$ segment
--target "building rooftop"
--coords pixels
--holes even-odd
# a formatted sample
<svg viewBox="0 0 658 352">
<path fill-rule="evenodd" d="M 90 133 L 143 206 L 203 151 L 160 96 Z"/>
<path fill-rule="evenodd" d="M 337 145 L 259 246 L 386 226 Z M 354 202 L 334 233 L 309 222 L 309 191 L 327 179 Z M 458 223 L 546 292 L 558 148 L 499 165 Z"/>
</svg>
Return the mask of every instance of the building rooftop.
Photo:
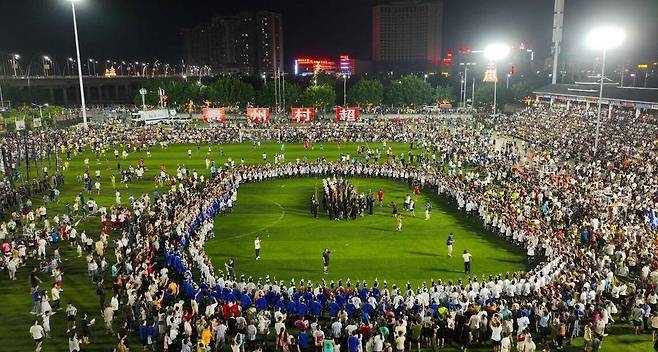
<svg viewBox="0 0 658 352">
<path fill-rule="evenodd" d="M 614 82 L 609 83 L 605 82 L 603 92 L 603 99 L 610 100 L 643 104 L 658 104 L 658 88 L 653 88 L 625 87 L 620 87 Z M 599 94 L 599 83 L 594 81 L 587 82 L 576 82 L 576 84 L 564 84 L 548 85 L 535 90 L 534 93 L 538 95 L 560 96 L 578 98 L 598 98 Z"/>
</svg>

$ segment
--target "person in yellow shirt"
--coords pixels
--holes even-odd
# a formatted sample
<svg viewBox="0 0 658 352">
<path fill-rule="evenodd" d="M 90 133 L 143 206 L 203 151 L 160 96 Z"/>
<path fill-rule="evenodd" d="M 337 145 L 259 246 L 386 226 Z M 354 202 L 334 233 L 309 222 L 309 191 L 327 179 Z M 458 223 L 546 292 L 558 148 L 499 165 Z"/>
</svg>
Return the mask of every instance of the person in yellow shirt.
<svg viewBox="0 0 658 352">
<path fill-rule="evenodd" d="M 168 289 L 170 289 L 172 294 L 177 295 L 178 295 L 179 289 L 177 284 L 173 281 L 172 280 L 168 286 Z"/>
<path fill-rule="evenodd" d="M 204 346 L 209 346 L 211 341 L 212 336 L 212 332 L 209 325 L 205 325 L 207 326 L 202 330 L 201 335 L 201 340 Z"/>
</svg>

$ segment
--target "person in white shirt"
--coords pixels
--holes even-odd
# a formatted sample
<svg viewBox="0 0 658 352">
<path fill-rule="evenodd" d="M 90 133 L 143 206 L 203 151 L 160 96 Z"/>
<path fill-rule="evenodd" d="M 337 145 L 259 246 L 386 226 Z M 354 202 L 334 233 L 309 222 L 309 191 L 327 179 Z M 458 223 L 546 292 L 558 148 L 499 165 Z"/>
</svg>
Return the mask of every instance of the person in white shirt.
<svg viewBox="0 0 658 352">
<path fill-rule="evenodd" d="M 260 258 L 261 241 L 259 237 L 255 237 L 257 238 L 254 240 L 255 258 L 257 260 L 261 259 Z"/>
<path fill-rule="evenodd" d="M 510 352 L 511 348 L 511 341 L 509 337 L 507 332 L 505 332 L 504 334 L 503 332 L 503 337 L 500 343 L 500 352 Z"/>
<path fill-rule="evenodd" d="M 77 333 L 73 332 L 69 338 L 68 344 L 69 346 L 69 352 L 79 352 L 80 350 L 80 341 L 78 340 Z"/>
<path fill-rule="evenodd" d="M 462 257 L 463 257 L 464 263 L 464 271 L 466 274 L 470 274 L 471 270 L 471 259 L 472 255 L 466 250 L 464 250 Z"/>
<path fill-rule="evenodd" d="M 524 345 L 524 352 L 535 352 L 536 350 L 536 345 L 530 335 L 529 336 L 528 334 L 527 339 Z"/>
<path fill-rule="evenodd" d="M 29 332 L 31 335 L 36 344 L 36 348 L 35 349 L 36 352 L 40 352 L 42 348 L 42 344 L 45 333 L 44 329 L 40 324 L 39 326 L 38 320 L 35 319 L 32 326 L 30 327 Z"/>
</svg>

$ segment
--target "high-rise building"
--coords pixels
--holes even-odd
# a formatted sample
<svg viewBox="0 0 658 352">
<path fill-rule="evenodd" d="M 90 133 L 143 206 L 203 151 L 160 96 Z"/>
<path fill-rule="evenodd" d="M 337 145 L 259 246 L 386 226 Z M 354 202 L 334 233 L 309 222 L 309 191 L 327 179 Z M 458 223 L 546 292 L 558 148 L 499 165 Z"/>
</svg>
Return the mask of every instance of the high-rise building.
<svg viewBox="0 0 658 352">
<path fill-rule="evenodd" d="M 257 69 L 259 73 L 270 73 L 279 71 L 283 69 L 283 39 L 282 18 L 281 14 L 263 11 L 256 13 L 255 17 L 256 29 L 256 39 Z"/>
<path fill-rule="evenodd" d="M 279 13 L 264 12 L 250 13 L 243 12 L 233 16 L 214 16 L 209 23 L 203 24 L 183 31 L 184 51 L 185 64 L 199 66 L 208 65 L 214 73 L 237 73 L 250 75 L 274 72 L 277 68 L 281 68 L 283 61 L 283 42 L 282 19 Z"/>
<path fill-rule="evenodd" d="M 407 72 L 418 72 L 438 69 L 441 62 L 442 33 L 443 19 L 443 0 L 437 0 L 391 0 L 379 4 L 373 7 L 372 12 L 372 50 L 373 60 L 378 70 L 387 70 Z"/>
</svg>

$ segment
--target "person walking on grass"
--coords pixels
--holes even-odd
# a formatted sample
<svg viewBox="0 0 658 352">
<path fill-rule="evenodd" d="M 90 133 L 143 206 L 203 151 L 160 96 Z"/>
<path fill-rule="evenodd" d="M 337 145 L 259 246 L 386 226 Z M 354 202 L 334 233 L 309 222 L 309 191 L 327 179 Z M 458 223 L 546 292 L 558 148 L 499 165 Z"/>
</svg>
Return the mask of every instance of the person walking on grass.
<svg viewBox="0 0 658 352">
<path fill-rule="evenodd" d="M 396 217 L 396 231 L 401 232 L 402 226 L 403 218 L 401 214 L 396 214 L 395 219 Z"/>
<path fill-rule="evenodd" d="M 260 237 L 259 239 L 258 235 L 254 241 L 255 259 L 256 260 L 260 260 L 260 256 L 261 242 Z"/>
<path fill-rule="evenodd" d="M 429 220 L 431 216 L 432 206 L 430 202 L 428 200 L 425 205 L 425 221 L 427 221 Z"/>
<path fill-rule="evenodd" d="M 377 193 L 377 197 L 380 208 L 381 207 L 383 206 L 384 198 L 385 192 L 384 194 L 383 188 L 382 190 L 381 187 Z"/>
<path fill-rule="evenodd" d="M 36 345 L 35 352 L 39 352 L 42 350 L 42 346 L 44 335 L 45 337 L 45 332 L 43 328 L 39 323 L 37 319 L 36 319 L 34 320 L 33 321 L 33 325 L 30 327 L 29 332 L 35 342 Z"/>
<path fill-rule="evenodd" d="M 331 253 L 328 248 L 325 248 L 322 254 L 323 260 L 323 269 L 325 275 L 326 273 L 327 275 L 329 266 L 330 258 L 330 253 Z"/>
<path fill-rule="evenodd" d="M 446 243 L 447 247 L 447 251 L 448 257 L 452 258 L 453 246 L 454 242 L 455 242 L 453 233 L 450 233 L 447 239 Z"/>
<path fill-rule="evenodd" d="M 462 255 L 464 262 L 464 271 L 466 274 L 470 274 L 471 272 L 471 259 L 472 255 L 466 250 L 464 250 Z"/>
</svg>

